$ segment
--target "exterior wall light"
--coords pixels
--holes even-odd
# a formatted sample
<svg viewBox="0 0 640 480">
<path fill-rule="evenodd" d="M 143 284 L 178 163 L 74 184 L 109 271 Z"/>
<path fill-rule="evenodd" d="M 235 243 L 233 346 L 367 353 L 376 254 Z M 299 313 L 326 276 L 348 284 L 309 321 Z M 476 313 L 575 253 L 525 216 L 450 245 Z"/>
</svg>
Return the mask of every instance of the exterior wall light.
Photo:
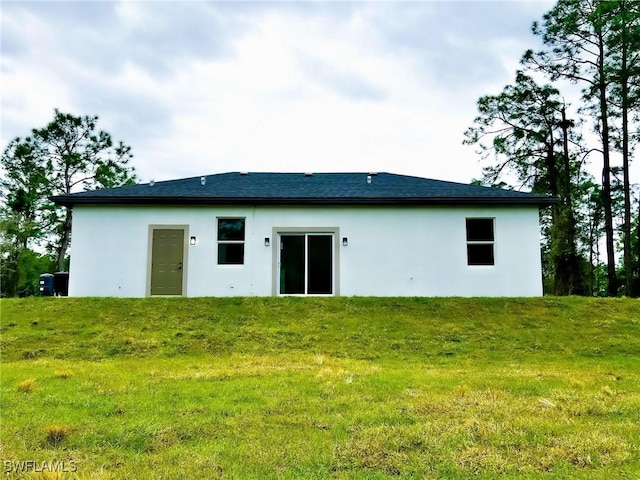
<svg viewBox="0 0 640 480">
<path fill-rule="evenodd" d="M 197 241 L 196 236 L 191 236 L 189 242 L 191 246 L 196 245 Z"/>
<path fill-rule="evenodd" d="M 342 240 L 342 245 L 346 247 L 347 245 L 348 247 L 348 239 L 347 237 L 343 237 Z"/>
<path fill-rule="evenodd" d="M 264 240 L 264 245 L 268 247 L 270 244 L 270 239 L 269 237 L 265 237 Z"/>
</svg>

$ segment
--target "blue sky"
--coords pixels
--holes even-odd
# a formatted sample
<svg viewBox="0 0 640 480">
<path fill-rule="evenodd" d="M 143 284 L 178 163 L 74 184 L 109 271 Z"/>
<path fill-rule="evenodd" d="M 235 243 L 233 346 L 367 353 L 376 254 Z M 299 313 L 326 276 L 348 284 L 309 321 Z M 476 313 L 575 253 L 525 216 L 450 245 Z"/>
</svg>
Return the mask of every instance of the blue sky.
<svg viewBox="0 0 640 480">
<path fill-rule="evenodd" d="M 523 51 L 540 45 L 530 31 L 531 23 L 552 7 L 553 1 L 347 2 L 210 2 L 2 1 L 1 19 L 2 145 L 47 124 L 55 107 L 70 113 L 99 115 L 101 127 L 133 148 L 135 166 L 142 181 L 160 180 L 230 171 L 328 172 L 333 171 L 385 171 L 464 182 L 480 176 L 482 164 L 472 147 L 462 145 L 463 134 L 476 115 L 476 101 L 481 95 L 499 93 L 513 78 Z"/>
</svg>

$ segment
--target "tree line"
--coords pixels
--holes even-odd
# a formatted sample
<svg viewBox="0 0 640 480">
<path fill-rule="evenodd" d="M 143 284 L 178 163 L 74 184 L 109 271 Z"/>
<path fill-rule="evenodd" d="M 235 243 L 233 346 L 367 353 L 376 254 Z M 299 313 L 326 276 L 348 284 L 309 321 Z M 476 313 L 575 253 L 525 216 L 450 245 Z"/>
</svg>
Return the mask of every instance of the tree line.
<svg viewBox="0 0 640 480">
<path fill-rule="evenodd" d="M 30 136 L 14 138 L 3 152 L 1 162 L 3 176 L 0 180 L 0 193 L 2 200 L 0 208 L 0 283 L 2 296 L 28 296 L 38 292 L 39 273 L 68 270 L 67 252 L 71 241 L 71 208 L 54 205 L 48 198 L 81 190 L 90 190 L 124 185 L 135 181 L 135 171 L 129 163 L 132 157 L 131 148 L 121 142 L 115 143 L 109 133 L 97 127 L 98 116 L 75 116 L 55 109 L 53 120 L 44 128 L 32 130 Z"/>
<path fill-rule="evenodd" d="M 483 170 L 482 184 L 514 187 L 529 187 L 533 192 L 552 195 L 558 199 L 557 204 L 542 213 L 543 235 L 543 271 L 545 291 L 559 295 L 617 295 L 640 296 L 640 192 L 638 186 L 631 183 L 632 156 L 640 138 L 640 3 L 632 0 L 560 0 L 531 29 L 542 41 L 542 49 L 525 51 L 514 81 L 498 94 L 482 96 L 477 102 L 478 115 L 465 133 L 464 143 L 476 146 L 488 165 Z M 566 103 L 560 87 L 569 83 L 580 87 L 580 104 L 574 106 Z M 601 178 L 595 178 L 588 173 L 588 165 L 601 166 Z"/>
</svg>

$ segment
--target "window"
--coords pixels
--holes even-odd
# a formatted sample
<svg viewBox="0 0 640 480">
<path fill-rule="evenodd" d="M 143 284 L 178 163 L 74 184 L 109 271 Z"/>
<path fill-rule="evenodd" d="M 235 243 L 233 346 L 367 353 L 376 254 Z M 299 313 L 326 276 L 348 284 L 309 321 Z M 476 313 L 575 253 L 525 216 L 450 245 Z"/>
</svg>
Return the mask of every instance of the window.
<svg viewBox="0 0 640 480">
<path fill-rule="evenodd" d="M 494 265 L 494 218 L 466 218 L 466 224 L 467 246 L 467 255 L 468 265 Z"/>
<path fill-rule="evenodd" d="M 218 265 L 243 265 L 244 263 L 245 218 L 218 218 L 218 232 L 217 236 L 218 244 Z"/>
</svg>

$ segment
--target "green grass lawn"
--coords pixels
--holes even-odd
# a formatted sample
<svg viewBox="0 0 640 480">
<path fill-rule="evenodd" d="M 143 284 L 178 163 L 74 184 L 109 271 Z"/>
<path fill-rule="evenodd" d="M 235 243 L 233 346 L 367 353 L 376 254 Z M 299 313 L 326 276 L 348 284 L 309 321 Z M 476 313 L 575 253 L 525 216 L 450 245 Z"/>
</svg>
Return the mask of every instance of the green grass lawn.
<svg viewBox="0 0 640 480">
<path fill-rule="evenodd" d="M 620 299 L 547 298 L 539 299 L 402 299 L 394 298 L 72 299 L 39 298 L 1 301 L 1 390 L 0 467 L 12 478 L 154 479 L 254 479 L 519 478 L 640 479 L 640 300 Z M 43 462 L 72 472 L 57 474 L 40 473 Z"/>
</svg>

